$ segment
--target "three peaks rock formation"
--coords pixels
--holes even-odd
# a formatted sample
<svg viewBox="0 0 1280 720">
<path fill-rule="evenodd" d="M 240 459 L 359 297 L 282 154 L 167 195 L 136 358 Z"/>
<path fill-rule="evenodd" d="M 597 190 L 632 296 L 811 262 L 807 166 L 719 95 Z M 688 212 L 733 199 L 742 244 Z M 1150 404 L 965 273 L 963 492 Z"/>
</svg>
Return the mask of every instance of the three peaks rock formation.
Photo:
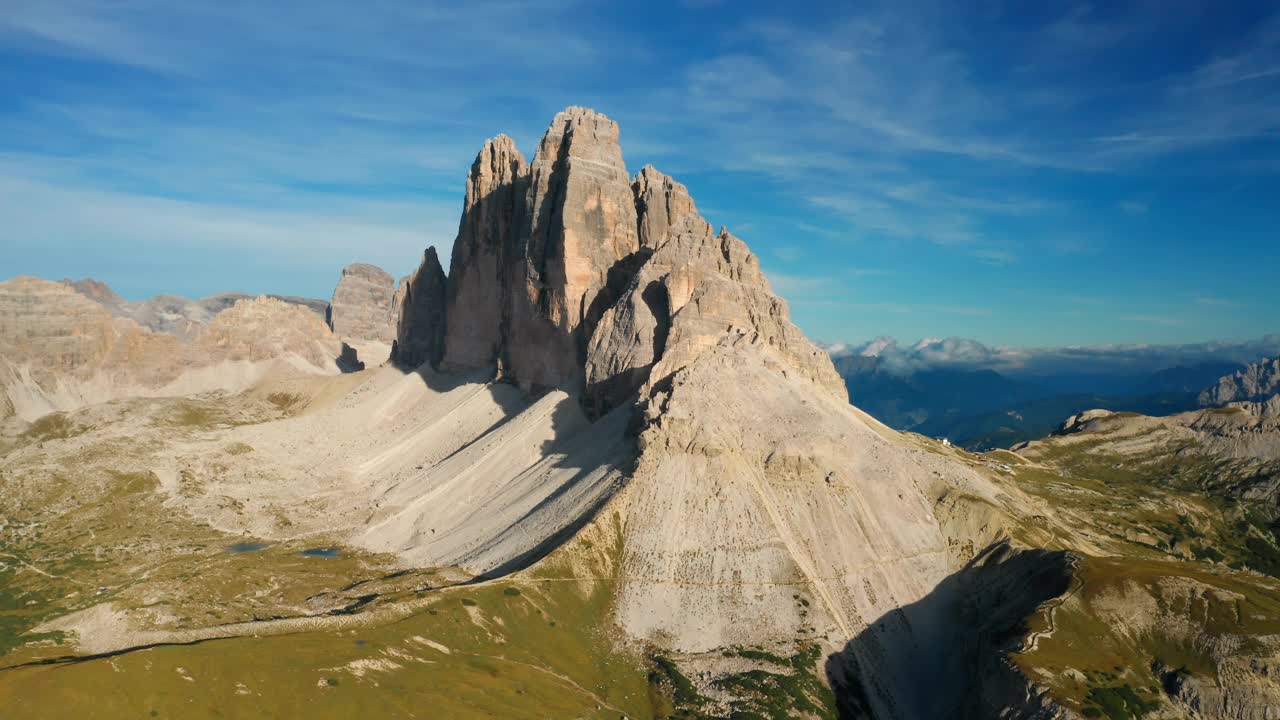
<svg viewBox="0 0 1280 720">
<path fill-rule="evenodd" d="M 957 707 L 971 678 L 941 650 L 954 641 L 962 590 L 939 584 L 998 536 L 1006 513 L 1027 500 L 998 490 L 982 475 L 889 430 L 851 406 L 830 360 L 791 323 L 785 301 L 773 294 L 757 260 L 742 241 L 704 221 L 685 187 L 649 166 L 629 178 L 621 155 L 618 124 L 591 110 L 571 107 L 555 117 L 530 164 L 505 135 L 486 141 L 467 177 L 466 199 L 447 280 L 431 252 L 406 286 L 395 346 L 402 363 L 437 358 L 444 371 L 491 367 L 499 379 L 528 389 L 554 388 L 577 396 L 589 418 L 635 412 L 640 427 L 633 471 L 569 525 L 615 523 L 623 541 L 616 605 L 617 622 L 632 636 L 680 653 L 706 653 L 734 645 L 819 642 L 839 652 L 833 675 L 866 684 L 867 703 L 882 717 L 930 717 Z M 910 690 L 911 678 L 929 669 L 950 676 L 927 697 Z M 587 493 L 570 478 L 551 498 Z M 426 303 L 444 293 L 444 318 Z M 888 623 L 872 621 L 908 605 Z"/>
<path fill-rule="evenodd" d="M 556 115 L 530 164 L 504 134 L 485 142 L 468 175 L 464 208 L 445 290 L 444 333 L 440 333 L 441 317 L 419 305 L 402 314 L 395 344 L 407 365 L 437 356 L 445 369 L 498 367 L 502 377 L 526 387 L 560 387 L 583 392 L 595 410 L 604 412 L 637 391 L 671 351 L 663 376 L 690 363 L 696 356 L 729 336 L 767 346 L 783 361 L 836 396 L 845 392 L 829 361 L 790 324 L 784 302 L 774 295 L 747 246 L 723 229 L 716 233 L 699 215 L 686 188 L 649 165 L 629 178 L 622 156 L 617 123 L 588 109 L 572 107 Z M 405 296 L 419 303 L 438 294 L 443 273 L 431 252 L 408 283 Z"/>
</svg>

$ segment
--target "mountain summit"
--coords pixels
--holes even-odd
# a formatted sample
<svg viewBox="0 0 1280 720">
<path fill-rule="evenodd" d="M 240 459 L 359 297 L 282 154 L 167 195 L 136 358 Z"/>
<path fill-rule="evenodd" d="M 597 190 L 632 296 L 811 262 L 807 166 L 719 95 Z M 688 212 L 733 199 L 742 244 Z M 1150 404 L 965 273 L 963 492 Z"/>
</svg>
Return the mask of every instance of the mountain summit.
<svg viewBox="0 0 1280 720">
<path fill-rule="evenodd" d="M 444 334 L 438 334 L 438 320 L 401 322 L 396 346 L 427 348 L 414 358 L 437 356 L 443 372 L 483 368 L 525 389 L 556 388 L 577 398 L 590 418 L 637 415 L 638 443 L 627 476 L 608 488 L 587 477 L 566 479 L 553 496 L 592 495 L 569 526 L 610 526 L 622 542 L 617 574 L 616 620 L 628 635 L 677 653 L 699 654 L 741 644 L 793 649 L 811 642 L 841 653 L 833 674 L 875 687 L 866 702 L 881 710 L 909 708 L 917 718 L 957 704 L 968 671 L 932 649 L 955 631 L 947 619 L 962 590 L 958 586 L 885 627 L 881 640 L 844 644 L 867 631 L 870 620 L 920 601 L 997 537 L 996 507 L 1021 502 L 998 491 L 978 473 L 887 429 L 853 407 L 829 358 L 791 323 L 786 303 L 772 292 L 756 258 L 739 238 L 704 221 L 686 187 L 648 165 L 628 178 L 620 147 L 618 125 L 600 113 L 574 106 L 556 115 L 529 163 L 506 135 L 487 141 L 473 163 L 445 292 Z M 913 666 L 951 673 L 958 681 L 929 696 L 916 695 L 901 668 Z M 370 546 L 422 557 L 422 535 L 374 531 L 364 537 Z M 977 534 L 944 527 L 971 515 L 966 501 L 951 500 L 943 517 L 934 512 L 940 497 L 984 498 L 980 513 L 988 518 Z M 430 252 L 407 289 L 411 298 L 438 281 L 438 266 Z M 452 559 L 480 571 L 514 561 L 485 552 Z M 406 507 L 388 527 L 420 526 Z M 502 479 L 475 478 L 474 494 Z"/>
<path fill-rule="evenodd" d="M 497 367 L 501 377 L 527 387 L 560 387 L 584 392 L 599 412 L 616 405 L 650 379 L 651 370 L 667 357 L 666 373 L 680 368 L 726 337 L 745 338 L 834 395 L 843 397 L 843 386 L 827 358 L 790 323 L 785 303 L 773 294 L 748 247 L 722 228 L 718 233 L 699 216 L 686 188 L 649 165 L 629 179 L 621 152 L 618 125 L 601 113 L 573 106 L 556 115 L 529 164 L 509 137 L 502 134 L 484 143 L 467 177 L 466 198 L 448 277 L 441 368 Z M 435 331 L 433 322 L 401 324 L 397 345 L 430 347 Z M 434 257 L 426 258 L 408 294 L 422 295 L 416 285 L 435 281 Z"/>
</svg>

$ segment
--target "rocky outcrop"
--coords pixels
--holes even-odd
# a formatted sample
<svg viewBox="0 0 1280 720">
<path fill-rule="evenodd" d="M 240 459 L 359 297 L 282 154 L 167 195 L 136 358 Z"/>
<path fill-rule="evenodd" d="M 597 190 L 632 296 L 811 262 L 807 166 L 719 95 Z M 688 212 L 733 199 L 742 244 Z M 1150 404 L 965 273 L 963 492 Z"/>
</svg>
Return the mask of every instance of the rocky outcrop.
<svg viewBox="0 0 1280 720">
<path fill-rule="evenodd" d="M 330 329 L 341 339 L 355 342 L 370 341 L 389 344 L 396 339 L 396 322 L 393 299 L 396 289 L 395 279 L 383 270 L 373 265 L 357 263 L 345 267 L 329 306 L 328 321 Z"/>
<path fill-rule="evenodd" d="M 1237 402 L 1265 403 L 1280 392 L 1280 357 L 1257 362 L 1234 374 L 1220 378 L 1216 385 L 1203 391 L 1200 395 L 1200 405 L 1206 407 L 1218 407 Z"/>
<path fill-rule="evenodd" d="M 635 390 L 636 381 L 649 378 L 641 370 L 651 368 L 657 381 L 692 363 L 697 356 L 726 337 L 735 337 L 770 348 L 785 364 L 820 386 L 827 393 L 847 402 L 844 387 L 827 356 L 809 343 L 790 321 L 785 302 L 772 293 L 755 257 L 743 242 L 722 229 L 717 234 L 706 221 L 691 210 L 666 231 L 656 250 L 646 259 L 618 303 L 606 311 L 591 340 L 587 356 L 586 377 L 588 398 L 605 407 L 614 405 Z"/>
<path fill-rule="evenodd" d="M 194 357 L 207 357 L 210 362 L 259 362 L 286 357 L 299 359 L 311 366 L 319 368 L 331 365 L 340 352 L 341 345 L 328 330 L 322 320 L 304 307 L 273 298 L 263 296 L 237 302 L 227 310 L 218 314 L 204 331 L 193 341 Z"/>
<path fill-rule="evenodd" d="M 468 176 L 465 203 L 448 279 L 443 365 L 450 368 L 496 367 L 503 377 L 525 386 L 550 386 L 584 391 L 584 401 L 593 412 L 604 413 L 638 391 L 670 346 L 678 349 L 666 364 L 665 375 L 685 365 L 728 332 L 771 347 L 804 376 L 843 398 L 843 389 L 828 360 L 789 323 L 785 303 L 771 292 L 755 258 L 741 241 L 722 229 L 718 234 L 698 214 L 686 188 L 649 165 L 628 179 L 619 144 L 619 127 L 601 113 L 571 107 L 555 117 L 528 166 L 510 138 L 501 135 L 485 143 Z"/>
<path fill-rule="evenodd" d="M 639 249 L 636 199 L 621 156 L 618 125 L 601 114 L 581 108 L 570 108 L 557 115 L 542 140 L 531 164 L 527 165 L 511 139 L 501 135 L 485 143 L 468 176 L 466 202 L 450 269 L 444 363 L 452 368 L 498 366 L 503 376 L 527 386 L 579 387 L 583 379 L 583 354 L 593 327 L 614 297 L 600 292 L 626 281 L 618 277 L 619 270 Z"/>
<path fill-rule="evenodd" d="M 397 319 L 396 336 L 392 344 L 391 361 L 403 367 L 416 367 L 428 362 L 433 366 L 440 364 L 443 356 L 446 327 L 446 279 L 433 246 L 425 251 L 422 263 L 414 273 L 400 282 L 393 303 Z"/>
<path fill-rule="evenodd" d="M 496 363 L 504 343 L 503 338 L 513 300 L 512 293 L 517 277 L 514 261 L 516 224 L 523 216 L 528 174 L 527 163 L 510 137 L 500 135 L 485 143 L 468 173 L 463 213 L 452 253 L 447 289 L 447 319 L 444 359 L 446 365 L 457 368 L 485 367 Z"/>
<path fill-rule="evenodd" d="M 573 106 L 558 114 L 544 135 L 530 167 L 529 188 L 516 246 L 524 282 L 524 293 L 515 293 L 510 340 L 505 353 L 507 371 L 526 383 L 556 386 L 581 379 L 581 351 L 592 331 L 586 324 L 600 313 L 596 297 L 605 286 L 611 269 L 639 249 L 635 203 L 620 148 L 618 125 L 604 115 Z"/>
<path fill-rule="evenodd" d="M 1218 678 L 1203 677 L 1187 673 L 1184 668 L 1169 668 L 1161 666 L 1157 670 L 1162 676 L 1164 688 L 1172 700 L 1193 717 L 1208 720 L 1267 720 L 1280 714 L 1280 657 L 1275 656 L 1266 659 L 1225 657 L 1216 668 Z"/>
<path fill-rule="evenodd" d="M 528 189 L 517 226 L 513 281 L 507 339 L 502 355 L 504 373 L 527 385 L 576 385 L 581 383 L 581 353 L 591 332 L 587 325 L 601 313 L 596 297 L 609 280 L 609 271 L 638 249 L 635 203 L 621 153 L 618 125 L 601 114 L 581 108 L 570 108 L 557 115 L 542 140 L 529 168 Z"/>
<path fill-rule="evenodd" d="M 128 303 L 106 284 L 93 278 L 86 278 L 76 281 L 66 278 L 62 282 L 69 287 L 110 309 L 117 310 L 125 307 Z"/>
<path fill-rule="evenodd" d="M 1061 423 L 1054 435 L 1066 435 L 1082 431 L 1087 428 L 1090 422 L 1111 416 L 1115 413 L 1105 409 L 1092 409 L 1071 416 Z"/>
<path fill-rule="evenodd" d="M 686 187 L 660 172 L 651 165 L 645 165 L 632 182 L 638 220 L 638 236 L 641 247 L 656 249 L 666 235 L 669 228 L 688 215 L 696 214 L 696 207 Z"/>
<path fill-rule="evenodd" d="M 916 602 L 890 611 L 827 660 L 827 673 L 841 706 L 841 717 L 962 718 L 1015 718 L 1037 720 L 1068 717 L 1008 662 L 1008 656 L 1021 650 L 1027 633 L 1026 618 L 1068 591 L 1073 575 L 1074 560 L 1068 553 L 1039 550 L 1014 550 L 1006 540 L 990 546 Z M 871 713 L 886 688 L 866 679 L 885 673 L 884 663 L 897 663 L 890 673 L 916 689 L 892 701 L 892 713 Z M 914 653 L 896 652 L 891 639 L 894 626 L 916 626 Z"/>
<path fill-rule="evenodd" d="M 67 285 L 24 276 L 0 283 L 0 391 L 0 407 L 29 421 L 52 411 L 69 410 L 122 397 L 180 395 L 217 390 L 242 390 L 269 373 L 335 373 L 341 348 L 320 317 L 301 305 L 265 297 L 239 301 L 184 337 L 176 333 L 154 332 Z"/>
</svg>

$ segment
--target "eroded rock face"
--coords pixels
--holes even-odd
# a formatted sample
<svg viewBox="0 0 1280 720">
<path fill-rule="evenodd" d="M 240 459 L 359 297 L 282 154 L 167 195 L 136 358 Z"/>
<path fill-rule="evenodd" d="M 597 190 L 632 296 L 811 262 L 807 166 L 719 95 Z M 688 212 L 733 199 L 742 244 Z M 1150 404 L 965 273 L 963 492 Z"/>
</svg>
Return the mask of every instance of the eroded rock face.
<svg viewBox="0 0 1280 720">
<path fill-rule="evenodd" d="M 1221 406 L 1234 402 L 1249 402 L 1264 403 L 1280 392 L 1280 357 L 1257 362 L 1234 374 L 1220 378 L 1218 384 L 1202 392 L 1199 399 L 1202 406 L 1209 407 Z"/>
<path fill-rule="evenodd" d="M 92 278 L 86 278 L 76 281 L 67 278 L 62 281 L 65 285 L 111 309 L 124 307 L 127 302 L 110 288 L 107 284 Z"/>
<path fill-rule="evenodd" d="M 396 339 L 395 316 L 392 303 L 396 288 L 394 277 L 374 265 L 358 263 L 343 268 L 341 279 L 335 289 L 328 313 L 329 328 L 341 339 L 356 341 L 372 341 L 389 344 Z"/>
<path fill-rule="evenodd" d="M 442 361 L 446 326 L 446 277 L 440 265 L 435 247 L 427 248 L 421 266 L 411 275 L 402 280 L 398 286 L 393 304 L 397 317 L 396 338 L 392 345 L 391 360 L 404 367 L 416 367 L 426 363 L 436 366 Z"/>
<path fill-rule="evenodd" d="M 1280 656 L 1265 660 L 1224 657 L 1217 666 L 1218 680 L 1178 672 L 1178 669 L 1166 669 L 1164 679 L 1165 689 L 1174 701 L 1194 717 L 1209 720 L 1265 720 L 1276 716 L 1280 703 L 1280 681 L 1276 680 L 1280 672 Z"/>
<path fill-rule="evenodd" d="M 722 229 L 718 234 L 700 217 L 686 188 L 649 165 L 628 179 L 619 144 L 619 126 L 600 113 L 572 107 L 556 116 L 529 165 L 505 135 L 486 142 L 468 175 L 467 198 L 450 269 L 444 365 L 453 369 L 498 365 L 502 376 L 522 384 L 584 389 L 587 407 L 602 414 L 638 391 L 668 349 L 668 334 L 675 332 L 677 353 L 666 362 L 664 375 L 686 364 L 726 333 L 743 334 L 776 350 L 800 373 L 841 397 L 847 397 L 827 358 L 806 341 L 789 321 L 785 303 L 771 292 L 757 261 L 742 242 Z"/>
<path fill-rule="evenodd" d="M 450 269 L 444 365 L 455 369 L 498 365 L 503 376 L 527 386 L 577 387 L 582 381 L 582 356 L 593 326 L 613 298 L 598 298 L 612 278 L 619 285 L 617 267 L 639 250 L 636 203 L 618 142 L 618 125 L 601 114 L 581 108 L 570 108 L 557 115 L 542 140 L 531 164 L 527 165 L 511 139 L 501 135 L 485 144 L 468 175 L 467 198 Z"/>
<path fill-rule="evenodd" d="M 317 314 L 300 305 L 266 297 L 241 300 L 187 337 L 149 330 L 67 285 L 23 276 L 0 283 L 0 346 L 6 349 L 0 360 L 0 407 L 29 421 L 56 410 L 69 410 L 122 397 L 189 394 L 214 390 L 242 390 L 272 371 L 328 373 L 339 371 L 335 363 L 342 347 Z"/>
<path fill-rule="evenodd" d="M 583 108 L 570 108 L 557 115 L 542 140 L 529 170 L 529 187 L 516 243 L 517 271 L 524 282 L 512 294 L 510 333 L 503 355 L 505 372 L 524 383 L 552 386 L 581 382 L 581 352 L 607 299 L 598 302 L 598 295 L 608 282 L 610 270 L 639 249 L 634 199 L 618 142 L 619 126 L 603 115 Z"/>
<path fill-rule="evenodd" d="M 447 288 L 448 327 L 445 336 L 445 365 L 457 368 L 473 368 L 491 366 L 499 357 L 511 304 L 511 289 L 517 278 L 513 255 L 516 224 L 523 214 L 528 173 L 527 164 L 511 138 L 500 135 L 485 143 L 468 174 L 464 210 L 453 249 Z"/>
<path fill-rule="evenodd" d="M 586 375 L 588 396 L 603 406 L 612 406 L 637 389 L 630 384 L 644 375 L 639 368 L 652 368 L 652 380 L 657 381 L 684 367 L 725 337 L 739 337 L 764 346 L 795 371 L 819 385 L 823 391 L 847 403 L 846 392 L 828 357 L 807 341 L 792 323 L 784 301 L 772 293 L 755 257 L 743 242 L 723 229 L 718 233 L 692 210 L 668 229 L 654 252 L 646 260 L 621 300 L 605 313 L 588 350 Z"/>
<path fill-rule="evenodd" d="M 638 220 L 638 236 L 641 247 L 656 248 L 666 236 L 668 229 L 686 216 L 697 213 L 695 205 L 686 187 L 659 171 L 651 165 L 645 165 L 632 182 Z"/>
<path fill-rule="evenodd" d="M 194 353 L 209 358 L 210 362 L 240 361 L 259 362 L 287 356 L 294 356 L 315 367 L 327 367 L 341 354 L 341 345 L 318 316 L 301 306 L 274 298 L 263 296 L 235 302 L 233 306 L 217 315 L 206 329 L 193 342 Z"/>
</svg>

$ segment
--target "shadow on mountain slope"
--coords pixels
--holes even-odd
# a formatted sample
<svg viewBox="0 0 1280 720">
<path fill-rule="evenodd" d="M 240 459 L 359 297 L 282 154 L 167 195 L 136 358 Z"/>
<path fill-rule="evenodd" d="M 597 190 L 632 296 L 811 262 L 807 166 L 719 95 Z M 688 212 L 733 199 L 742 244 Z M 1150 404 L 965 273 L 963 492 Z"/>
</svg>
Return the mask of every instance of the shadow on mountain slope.
<svg viewBox="0 0 1280 720">
<path fill-rule="evenodd" d="M 588 524 L 621 486 L 636 457 L 635 433 L 630 430 L 635 409 L 629 404 L 593 421 L 584 411 L 578 395 L 556 389 L 523 389 L 510 382 L 495 381 L 495 367 L 464 372 L 440 372 L 425 363 L 414 370 L 392 366 L 404 376 L 390 385 L 371 385 L 369 396 L 356 400 L 364 391 L 355 389 L 352 402 L 369 407 L 368 416 L 391 418 L 382 425 L 388 433 L 401 435 L 404 454 L 425 453 L 440 433 L 457 433 L 447 428 L 468 428 L 450 452 L 432 461 L 405 467 L 381 497 L 383 505 L 376 522 L 367 533 L 376 546 L 405 554 L 416 563 L 462 565 L 486 580 L 523 569 L 549 554 Z M 475 421 L 483 413 L 484 425 Z"/>
<path fill-rule="evenodd" d="M 1066 593 L 1072 581 L 1074 561 L 1067 552 L 1038 550 L 1014 550 L 1005 540 L 992 545 L 918 601 L 883 615 L 826 661 L 826 674 L 837 698 L 840 717 L 846 720 L 912 720 L 923 718 L 963 720 L 985 718 L 1053 718 L 1054 709 L 1004 657 L 1021 646 L 1028 631 L 1026 620 L 1039 606 Z"/>
</svg>

